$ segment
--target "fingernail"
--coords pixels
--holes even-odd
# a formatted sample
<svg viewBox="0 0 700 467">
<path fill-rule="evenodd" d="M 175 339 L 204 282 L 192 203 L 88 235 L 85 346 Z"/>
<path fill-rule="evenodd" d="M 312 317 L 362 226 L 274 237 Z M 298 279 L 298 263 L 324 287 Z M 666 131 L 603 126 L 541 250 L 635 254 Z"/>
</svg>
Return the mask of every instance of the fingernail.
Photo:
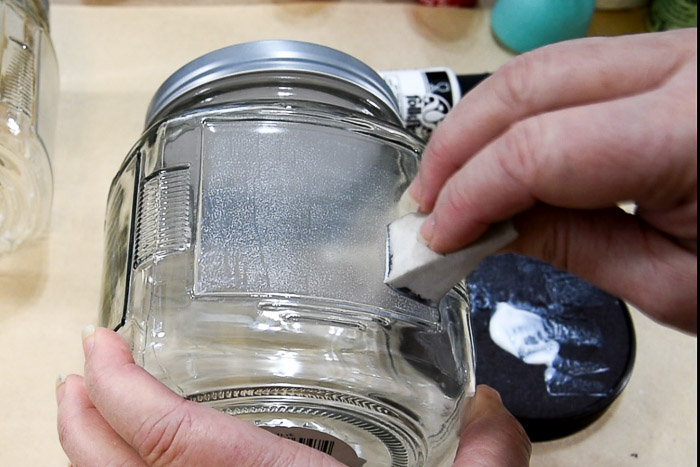
<svg viewBox="0 0 700 467">
<path fill-rule="evenodd" d="M 87 355 L 90 351 L 94 343 L 94 336 L 96 329 L 94 325 L 90 324 L 83 328 L 81 332 L 81 336 L 83 344 L 84 353 Z"/>
<path fill-rule="evenodd" d="M 410 195 L 415 201 L 419 208 L 422 194 L 422 186 L 421 182 L 420 177 L 416 176 L 413 180 L 406 191 L 410 193 Z"/>
<path fill-rule="evenodd" d="M 55 383 L 57 389 L 66 381 L 67 377 L 65 374 L 62 373 L 58 375 L 58 376 Z"/>
<path fill-rule="evenodd" d="M 61 389 L 66 380 L 67 376 L 61 373 L 58 376 L 55 383 L 56 395 L 57 404 L 58 403 L 60 403 L 63 397 L 63 391 Z"/>
<path fill-rule="evenodd" d="M 414 213 L 419 211 L 419 204 L 417 200 L 413 196 L 408 188 L 402 195 L 398 203 L 399 217 L 403 216 L 410 213 Z"/>
<path fill-rule="evenodd" d="M 424 221 L 419 231 L 419 240 L 424 244 L 429 246 L 431 242 L 434 235 L 435 218 L 433 214 L 430 214 Z"/>
</svg>

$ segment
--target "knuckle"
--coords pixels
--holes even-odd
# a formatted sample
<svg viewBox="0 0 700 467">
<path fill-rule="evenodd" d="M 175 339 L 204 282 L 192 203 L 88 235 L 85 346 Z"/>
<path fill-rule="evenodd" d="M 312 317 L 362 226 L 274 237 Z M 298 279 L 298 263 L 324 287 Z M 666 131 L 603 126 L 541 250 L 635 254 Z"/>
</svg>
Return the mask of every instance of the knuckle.
<svg viewBox="0 0 700 467">
<path fill-rule="evenodd" d="M 142 458 L 150 465 L 170 465 L 186 461 L 187 453 L 191 443 L 189 438 L 193 427 L 193 423 L 191 414 L 183 400 L 182 404 L 177 405 L 167 412 L 159 414 L 144 421 L 140 427 L 136 430 L 132 444 L 137 450 Z"/>
<path fill-rule="evenodd" d="M 534 101 L 537 88 L 539 71 L 543 61 L 543 54 L 538 51 L 522 54 L 516 57 L 505 65 L 498 72 L 502 80 L 502 86 L 495 86 L 495 95 L 507 108 L 515 110 L 518 109 L 528 109 Z"/>
<path fill-rule="evenodd" d="M 449 220 L 457 218 L 464 212 L 469 212 L 469 198 L 466 192 L 466 187 L 460 183 L 449 183 L 448 188 L 440 201 L 441 206 L 441 210 L 445 215 L 436 217 L 436 222 L 438 222 L 442 219 L 449 222 Z"/>
<path fill-rule="evenodd" d="M 431 139 L 426 148 L 423 161 L 438 166 L 442 166 L 446 164 L 453 165 L 450 155 L 453 148 L 453 144 L 448 135 L 442 135 L 445 137 Z"/>
<path fill-rule="evenodd" d="M 545 152 L 544 135 L 544 130 L 541 124 L 540 117 L 533 117 L 514 124 L 503 136 L 504 152 L 500 158 L 500 163 L 503 171 L 518 182 L 531 186 L 538 175 L 540 159 L 544 157 Z"/>
<path fill-rule="evenodd" d="M 462 162 L 461 158 L 455 155 L 455 148 L 460 146 L 454 143 L 450 137 L 432 139 L 425 153 L 420 173 L 423 191 L 422 194 L 422 202 L 426 204 L 425 208 L 430 209 L 433 203 L 439 194 L 440 189 L 448 178 L 460 168 Z"/>
</svg>

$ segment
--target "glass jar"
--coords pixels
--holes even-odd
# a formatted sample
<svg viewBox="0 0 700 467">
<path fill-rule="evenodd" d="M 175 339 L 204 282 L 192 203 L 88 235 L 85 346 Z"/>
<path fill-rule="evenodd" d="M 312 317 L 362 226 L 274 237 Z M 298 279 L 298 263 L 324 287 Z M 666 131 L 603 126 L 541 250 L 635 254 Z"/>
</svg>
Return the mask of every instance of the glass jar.
<svg viewBox="0 0 700 467">
<path fill-rule="evenodd" d="M 177 393 L 328 453 L 351 466 L 450 466 L 456 451 L 461 408 L 474 394 L 473 356 L 465 284 L 458 285 L 438 303 L 420 302 L 385 285 L 386 225 L 399 216 L 398 200 L 417 170 L 424 143 L 403 128 L 395 100 L 385 82 L 372 69 L 344 53 L 318 45 L 291 41 L 256 41 L 218 50 L 191 62 L 168 79 L 152 99 L 143 136 L 127 156 L 111 187 L 106 216 L 106 241 L 101 324 L 121 332 L 131 346 L 135 361 Z"/>
<path fill-rule="evenodd" d="M 53 144 L 57 106 L 58 86 L 58 71 L 56 57 L 48 31 L 48 5 L 46 1 L 30 0 L 0 0 L 0 255 L 13 249 L 26 240 L 42 234 L 48 225 L 53 191 L 53 179 L 49 155 Z"/>
</svg>

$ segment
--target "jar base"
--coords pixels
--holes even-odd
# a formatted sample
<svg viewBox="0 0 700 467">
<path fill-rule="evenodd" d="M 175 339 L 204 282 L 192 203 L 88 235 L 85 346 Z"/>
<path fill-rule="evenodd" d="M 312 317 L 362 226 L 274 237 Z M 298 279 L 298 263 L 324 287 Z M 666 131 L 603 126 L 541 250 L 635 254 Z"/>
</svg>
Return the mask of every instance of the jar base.
<svg viewBox="0 0 700 467">
<path fill-rule="evenodd" d="M 298 386 L 253 386 L 231 388 L 190 395 L 187 399 L 202 403 L 284 437 L 298 441 L 320 450 L 351 466 L 365 467 L 380 466 L 404 467 L 424 465 L 427 442 L 418 428 L 407 414 L 379 401 L 343 392 L 322 388 Z"/>
</svg>

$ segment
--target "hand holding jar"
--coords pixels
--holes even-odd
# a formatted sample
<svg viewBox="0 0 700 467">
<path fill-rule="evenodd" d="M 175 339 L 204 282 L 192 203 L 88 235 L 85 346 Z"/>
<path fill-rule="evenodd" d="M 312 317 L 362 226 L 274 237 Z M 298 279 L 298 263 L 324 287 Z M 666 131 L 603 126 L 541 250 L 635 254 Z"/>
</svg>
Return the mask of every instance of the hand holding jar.
<svg viewBox="0 0 700 467">
<path fill-rule="evenodd" d="M 84 335 L 83 347 L 86 355 L 85 376 L 72 375 L 60 380 L 57 389 L 58 411 L 58 430 L 63 448 L 74 465 L 199 465 L 272 467 L 277 466 L 312 466 L 339 467 L 343 464 L 317 450 L 275 435 L 206 406 L 185 400 L 171 391 L 134 363 L 125 342 L 117 334 L 103 328 L 90 328 Z M 491 465 L 520 467 L 529 465 L 530 444 L 522 428 L 503 406 L 497 393 L 486 386 L 479 386 L 461 429 L 461 440 L 454 466 Z"/>
</svg>

